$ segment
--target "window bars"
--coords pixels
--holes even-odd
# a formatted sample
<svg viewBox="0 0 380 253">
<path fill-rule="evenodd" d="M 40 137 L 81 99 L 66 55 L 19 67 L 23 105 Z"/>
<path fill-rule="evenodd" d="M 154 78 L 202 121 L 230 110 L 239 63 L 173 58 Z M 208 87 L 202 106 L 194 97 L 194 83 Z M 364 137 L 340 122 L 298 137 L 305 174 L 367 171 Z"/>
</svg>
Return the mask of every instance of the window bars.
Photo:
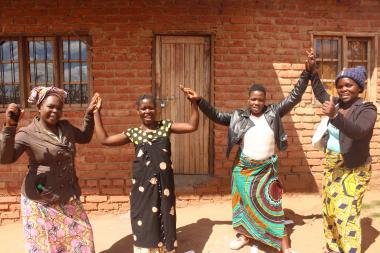
<svg viewBox="0 0 380 253">
<path fill-rule="evenodd" d="M 19 78 L 19 59 L 18 42 L 14 40 L 0 40 L 0 99 L 1 107 L 13 102 L 18 104 L 20 101 L 19 85 L 20 87 Z"/>
</svg>

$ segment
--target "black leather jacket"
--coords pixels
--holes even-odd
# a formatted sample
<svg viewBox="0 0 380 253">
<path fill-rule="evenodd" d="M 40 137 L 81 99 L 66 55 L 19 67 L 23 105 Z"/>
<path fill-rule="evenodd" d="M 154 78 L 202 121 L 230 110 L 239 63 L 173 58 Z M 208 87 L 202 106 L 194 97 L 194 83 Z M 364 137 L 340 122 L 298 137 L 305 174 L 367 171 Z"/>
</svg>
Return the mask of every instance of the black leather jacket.
<svg viewBox="0 0 380 253">
<path fill-rule="evenodd" d="M 304 70 L 301 74 L 299 81 L 291 92 L 288 97 L 287 97 L 277 104 L 272 104 L 264 107 L 264 115 L 269 125 L 274 132 L 275 140 L 278 149 L 282 151 L 287 148 L 287 136 L 282 126 L 281 118 L 293 108 L 297 104 L 300 102 L 301 98 L 305 91 L 310 77 L 310 73 Z M 219 124 L 229 126 L 228 135 L 228 145 L 226 155 L 228 157 L 231 151 L 232 147 L 240 141 L 248 129 L 254 126 L 254 123 L 249 119 L 250 113 L 250 109 L 243 110 L 241 109 L 237 109 L 232 112 L 227 113 L 223 112 L 220 112 L 211 106 L 207 101 L 202 98 L 198 103 L 199 107 L 203 113 L 213 121 Z"/>
</svg>

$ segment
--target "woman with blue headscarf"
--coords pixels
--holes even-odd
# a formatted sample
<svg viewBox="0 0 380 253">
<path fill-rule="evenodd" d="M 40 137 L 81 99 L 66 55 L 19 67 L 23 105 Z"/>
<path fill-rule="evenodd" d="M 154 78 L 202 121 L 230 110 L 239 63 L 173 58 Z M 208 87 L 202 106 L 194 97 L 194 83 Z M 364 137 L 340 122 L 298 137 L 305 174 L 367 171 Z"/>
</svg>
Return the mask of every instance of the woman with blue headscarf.
<svg viewBox="0 0 380 253">
<path fill-rule="evenodd" d="M 327 252 L 361 253 L 361 241 L 360 214 L 363 197 L 371 177 L 371 169 L 370 142 L 377 116 L 377 109 L 372 103 L 364 101 L 359 95 L 365 89 L 366 69 L 360 66 L 345 69 L 338 74 L 335 83 L 338 97 L 333 97 L 326 92 L 316 71 L 312 71 L 312 86 L 315 96 L 322 105 L 322 113 L 329 118 L 327 130 L 323 136 L 321 142 L 325 152 L 325 160 L 323 186 L 322 192 L 323 198 L 323 221 L 325 237 L 327 241 Z M 314 54 L 312 49 L 309 53 L 309 68 L 315 70 Z"/>
</svg>

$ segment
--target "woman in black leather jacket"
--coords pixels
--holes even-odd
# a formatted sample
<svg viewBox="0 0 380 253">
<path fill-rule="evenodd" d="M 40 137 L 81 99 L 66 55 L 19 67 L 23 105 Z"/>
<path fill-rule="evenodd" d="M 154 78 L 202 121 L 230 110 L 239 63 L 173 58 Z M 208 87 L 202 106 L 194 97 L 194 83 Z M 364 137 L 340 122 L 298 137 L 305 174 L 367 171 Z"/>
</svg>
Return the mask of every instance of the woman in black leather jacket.
<svg viewBox="0 0 380 253">
<path fill-rule="evenodd" d="M 278 103 L 265 105 L 266 91 L 262 85 L 255 84 L 250 87 L 247 109 L 237 109 L 232 112 L 221 112 L 214 108 L 204 99 L 198 96 L 196 92 L 186 87 L 190 100 L 197 100 L 199 107 L 204 114 L 216 123 L 228 126 L 228 138 L 227 157 L 230 153 L 232 148 L 236 144 L 240 144 L 237 162 L 233 168 L 232 181 L 233 227 L 237 232 L 237 238 L 230 243 L 230 248 L 236 250 L 249 243 L 251 239 L 260 242 L 287 253 L 295 252 L 290 249 L 288 238 L 285 231 L 281 197 L 282 193 L 282 186 L 278 179 L 278 167 L 277 156 L 274 152 L 275 144 L 280 151 L 287 149 L 287 136 L 284 131 L 281 118 L 300 102 L 302 96 L 306 89 L 311 74 L 304 69 L 297 84 L 287 97 Z"/>
</svg>

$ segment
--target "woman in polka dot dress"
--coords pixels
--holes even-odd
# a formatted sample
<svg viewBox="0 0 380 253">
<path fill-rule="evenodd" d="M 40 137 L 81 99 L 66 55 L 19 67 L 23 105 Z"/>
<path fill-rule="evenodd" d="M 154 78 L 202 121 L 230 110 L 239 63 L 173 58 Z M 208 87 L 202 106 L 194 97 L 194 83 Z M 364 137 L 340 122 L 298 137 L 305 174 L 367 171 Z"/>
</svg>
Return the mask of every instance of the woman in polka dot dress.
<svg viewBox="0 0 380 253">
<path fill-rule="evenodd" d="M 176 217 L 175 200 L 174 177 L 170 158 L 171 154 L 170 133 L 180 134 L 192 132 L 196 130 L 198 126 L 199 116 L 196 101 L 192 102 L 190 120 L 186 123 L 175 123 L 169 120 L 155 121 L 155 101 L 151 95 L 143 95 L 137 101 L 137 112 L 141 121 L 140 127 L 131 128 L 119 134 L 108 136 L 102 125 L 101 117 L 99 112 L 101 107 L 101 99 L 99 99 L 97 107 L 99 109 L 94 113 L 95 117 L 95 130 L 97 137 L 103 145 L 112 146 L 123 145 L 132 142 L 135 147 L 136 157 L 133 163 L 131 202 L 131 219 L 134 242 L 134 253 L 153 253 L 174 252 L 177 246 L 176 235 Z M 183 90 L 186 95 L 190 98 L 191 94 Z"/>
</svg>

